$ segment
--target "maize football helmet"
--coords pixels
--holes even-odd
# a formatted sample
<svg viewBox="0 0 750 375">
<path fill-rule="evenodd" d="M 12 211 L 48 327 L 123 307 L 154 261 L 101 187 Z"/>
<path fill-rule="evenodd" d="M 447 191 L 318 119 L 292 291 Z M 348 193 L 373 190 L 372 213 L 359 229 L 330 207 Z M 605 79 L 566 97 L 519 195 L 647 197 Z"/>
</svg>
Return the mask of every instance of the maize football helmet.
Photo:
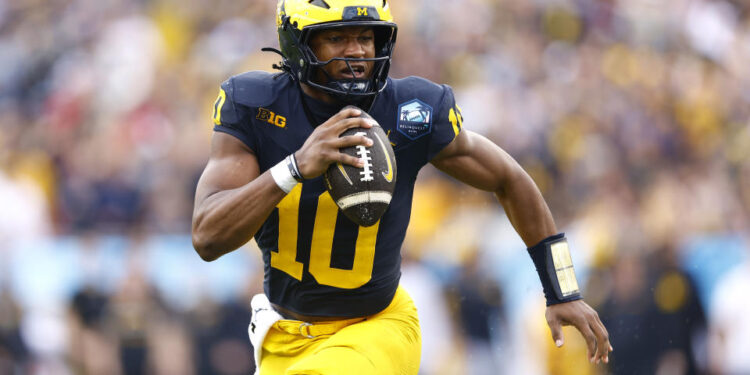
<svg viewBox="0 0 750 375">
<path fill-rule="evenodd" d="M 297 81 L 328 93 L 343 103 L 361 105 L 366 102 L 369 107 L 377 94 L 385 88 L 397 31 L 387 0 L 279 0 L 277 7 L 277 24 L 280 48 L 283 59 L 283 69 L 291 74 Z M 375 35 L 375 58 L 352 58 L 338 57 L 320 62 L 308 44 L 314 32 L 325 29 L 350 26 L 372 27 Z M 321 68 L 335 60 L 344 61 L 351 70 L 350 61 L 374 61 L 371 77 L 334 80 Z M 318 69 L 322 70 L 328 78 L 327 82 L 316 82 L 314 78 Z"/>
</svg>

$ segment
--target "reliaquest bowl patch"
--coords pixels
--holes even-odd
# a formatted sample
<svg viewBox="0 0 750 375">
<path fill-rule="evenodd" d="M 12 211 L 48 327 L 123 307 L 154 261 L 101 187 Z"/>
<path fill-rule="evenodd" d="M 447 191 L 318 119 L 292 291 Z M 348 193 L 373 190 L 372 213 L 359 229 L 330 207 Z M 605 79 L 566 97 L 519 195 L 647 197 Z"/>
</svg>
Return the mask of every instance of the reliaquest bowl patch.
<svg viewBox="0 0 750 375">
<path fill-rule="evenodd" d="M 430 133 L 431 129 L 432 121 L 433 108 L 427 104 L 417 99 L 414 99 L 399 105 L 398 112 L 397 130 L 410 139 L 413 140 Z"/>
</svg>

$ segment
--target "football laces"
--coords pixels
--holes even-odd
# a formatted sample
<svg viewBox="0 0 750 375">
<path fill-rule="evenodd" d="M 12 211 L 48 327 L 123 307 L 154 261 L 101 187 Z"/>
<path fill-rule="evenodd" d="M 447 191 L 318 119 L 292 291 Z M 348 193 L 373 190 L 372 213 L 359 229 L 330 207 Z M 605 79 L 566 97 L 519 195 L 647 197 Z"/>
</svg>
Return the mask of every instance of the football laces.
<svg viewBox="0 0 750 375">
<path fill-rule="evenodd" d="M 360 181 L 366 182 L 374 180 L 373 176 L 372 165 L 372 159 L 370 155 L 370 151 L 365 146 L 359 145 L 357 148 L 357 153 L 359 157 L 363 160 L 364 164 L 363 169 L 360 173 L 361 177 Z M 357 132 L 356 135 L 366 136 L 366 132 Z"/>
</svg>

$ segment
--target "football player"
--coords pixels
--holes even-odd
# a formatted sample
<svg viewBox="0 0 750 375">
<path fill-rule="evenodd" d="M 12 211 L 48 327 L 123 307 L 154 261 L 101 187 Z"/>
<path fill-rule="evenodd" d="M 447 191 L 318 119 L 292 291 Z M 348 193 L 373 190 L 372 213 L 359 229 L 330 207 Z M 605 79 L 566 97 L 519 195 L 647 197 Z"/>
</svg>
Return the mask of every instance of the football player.
<svg viewBox="0 0 750 375">
<path fill-rule="evenodd" d="M 416 77 L 393 79 L 387 77 L 397 32 L 387 0 L 280 0 L 276 11 L 281 61 L 278 74 L 254 71 L 235 76 L 223 83 L 214 108 L 214 129 L 209 160 L 197 186 L 192 225 L 193 246 L 206 262 L 237 249 L 254 236 L 264 259 L 264 293 L 252 299 L 253 312 L 249 332 L 260 374 L 418 374 L 421 339 L 416 309 L 407 292 L 399 286 L 401 249 L 408 224 L 415 180 L 420 169 L 428 163 L 461 181 L 495 194 L 527 248 L 541 280 L 547 303 L 546 318 L 558 347 L 564 342 L 560 325 L 574 325 L 588 342 L 590 362 L 608 361 L 609 337 L 596 312 L 581 299 L 564 236 L 558 232 L 547 206 L 534 182 L 508 154 L 484 137 L 463 128 L 463 118 L 450 87 Z M 340 213 L 320 177 L 332 162 L 362 167 L 362 160 L 339 152 L 340 148 L 358 145 L 371 146 L 374 141 L 359 135 L 339 137 L 347 128 L 373 126 L 350 103 L 368 112 L 388 134 L 396 155 L 398 178 L 389 208 L 375 225 L 361 228 Z"/>
</svg>

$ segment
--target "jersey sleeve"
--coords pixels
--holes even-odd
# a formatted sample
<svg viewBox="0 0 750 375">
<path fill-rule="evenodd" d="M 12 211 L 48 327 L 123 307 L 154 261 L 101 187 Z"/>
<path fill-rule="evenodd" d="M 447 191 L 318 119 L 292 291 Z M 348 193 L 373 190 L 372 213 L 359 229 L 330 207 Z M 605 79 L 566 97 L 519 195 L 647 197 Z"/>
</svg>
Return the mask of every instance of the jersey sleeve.
<svg viewBox="0 0 750 375">
<path fill-rule="evenodd" d="M 235 99 L 235 92 L 233 78 L 222 83 L 217 100 L 214 102 L 213 113 L 214 131 L 226 133 L 231 135 L 239 139 L 253 151 L 257 150 L 257 142 L 255 134 L 252 132 L 251 109 L 238 103 Z"/>
<path fill-rule="evenodd" d="M 438 110 L 434 119 L 434 128 L 430 140 L 428 151 L 428 160 L 432 160 L 440 151 L 453 141 L 460 132 L 463 124 L 463 118 L 460 109 L 456 103 L 452 88 L 447 85 L 442 85 L 443 93 Z"/>
</svg>

